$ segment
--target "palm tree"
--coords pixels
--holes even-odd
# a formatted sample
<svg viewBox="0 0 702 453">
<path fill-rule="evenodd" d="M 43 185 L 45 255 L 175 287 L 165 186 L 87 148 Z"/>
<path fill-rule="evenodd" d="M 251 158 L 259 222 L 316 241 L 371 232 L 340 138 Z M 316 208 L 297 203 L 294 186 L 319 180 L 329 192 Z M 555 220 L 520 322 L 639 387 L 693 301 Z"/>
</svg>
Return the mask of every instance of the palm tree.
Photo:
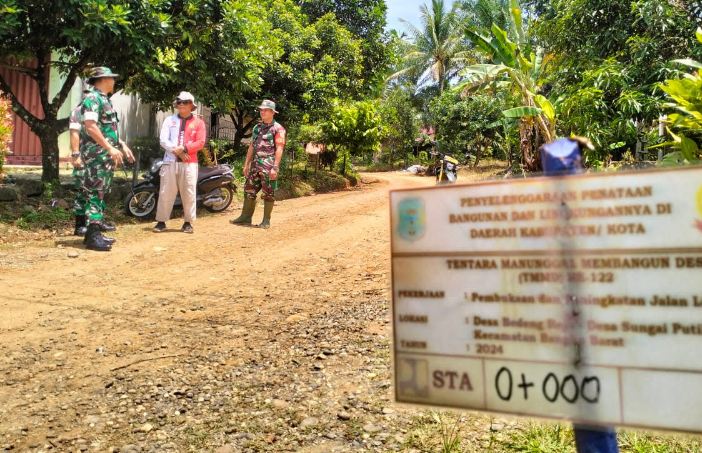
<svg viewBox="0 0 702 453">
<path fill-rule="evenodd" d="M 450 81 L 470 58 L 471 54 L 466 48 L 463 33 L 458 14 L 454 8 L 447 12 L 444 0 L 432 0 L 430 8 L 425 4 L 420 7 L 422 23 L 421 29 L 403 20 L 407 26 L 411 44 L 402 59 L 403 68 L 390 76 L 388 80 L 406 77 L 416 80 L 417 86 L 421 86 L 431 83 L 437 84 L 440 92 L 444 91 Z"/>
<path fill-rule="evenodd" d="M 489 30 L 494 23 L 505 30 L 508 26 L 510 14 L 509 11 L 509 0 L 462 0 L 457 3 L 459 12 L 464 23 L 473 30 Z"/>
</svg>

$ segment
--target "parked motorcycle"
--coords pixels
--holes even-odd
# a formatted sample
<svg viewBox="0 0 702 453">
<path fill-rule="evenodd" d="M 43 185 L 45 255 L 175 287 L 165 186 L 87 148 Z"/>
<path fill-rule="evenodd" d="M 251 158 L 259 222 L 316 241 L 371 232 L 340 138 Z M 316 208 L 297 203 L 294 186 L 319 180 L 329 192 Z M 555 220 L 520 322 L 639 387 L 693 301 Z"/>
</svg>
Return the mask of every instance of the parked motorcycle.
<svg viewBox="0 0 702 453">
<path fill-rule="evenodd" d="M 197 204 L 204 206 L 209 212 L 220 212 L 225 210 L 232 202 L 236 188 L 231 168 L 225 164 L 221 164 L 215 167 L 200 167 L 198 171 L 197 193 L 196 200 Z M 144 219 L 155 215 L 158 200 L 160 181 L 160 170 L 163 164 L 162 159 L 154 162 L 149 170 L 142 175 L 143 180 L 132 187 L 131 191 L 124 201 L 126 213 L 135 217 Z M 173 206 L 182 207 L 182 202 L 179 194 Z"/>
<path fill-rule="evenodd" d="M 441 153 L 440 151 L 436 150 L 431 152 L 431 155 L 435 158 L 436 162 L 434 165 L 434 172 L 437 184 L 446 184 L 455 183 L 457 179 L 458 160 L 447 154 Z"/>
</svg>

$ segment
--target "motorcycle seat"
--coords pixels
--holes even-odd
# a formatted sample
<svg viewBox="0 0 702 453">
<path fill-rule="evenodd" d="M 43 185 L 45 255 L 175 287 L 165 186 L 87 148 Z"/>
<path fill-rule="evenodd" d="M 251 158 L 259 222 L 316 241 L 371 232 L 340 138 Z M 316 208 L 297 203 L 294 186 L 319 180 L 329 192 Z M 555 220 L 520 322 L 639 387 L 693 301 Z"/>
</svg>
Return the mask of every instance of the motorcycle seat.
<svg viewBox="0 0 702 453">
<path fill-rule="evenodd" d="M 200 167 L 198 171 L 198 175 L 199 179 L 205 178 L 222 174 L 232 171 L 228 167 L 217 166 L 215 167 Z"/>
</svg>

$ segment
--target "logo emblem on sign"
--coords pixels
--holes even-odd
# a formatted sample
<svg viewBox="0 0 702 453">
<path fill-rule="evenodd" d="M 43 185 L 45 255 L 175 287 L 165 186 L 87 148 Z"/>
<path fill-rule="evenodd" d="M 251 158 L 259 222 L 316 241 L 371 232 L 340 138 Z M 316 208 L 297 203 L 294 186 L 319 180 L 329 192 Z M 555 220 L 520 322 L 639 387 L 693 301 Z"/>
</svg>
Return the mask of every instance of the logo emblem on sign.
<svg viewBox="0 0 702 453">
<path fill-rule="evenodd" d="M 702 185 L 698 190 L 697 194 L 696 195 L 696 206 L 697 210 L 701 217 L 702 217 Z M 695 224 L 696 228 L 702 231 L 702 220 L 700 219 L 696 219 Z"/>
<path fill-rule="evenodd" d="M 428 362 L 424 360 L 412 358 L 402 358 L 398 360 L 396 370 L 397 375 L 396 380 L 398 395 L 405 398 L 411 398 L 415 397 L 424 398 L 428 397 L 429 393 L 429 369 Z"/>
<path fill-rule="evenodd" d="M 426 227 L 426 217 L 424 201 L 419 198 L 408 198 L 400 202 L 398 206 L 399 215 L 398 232 L 399 236 L 404 239 L 410 241 L 415 241 L 423 237 Z"/>
</svg>

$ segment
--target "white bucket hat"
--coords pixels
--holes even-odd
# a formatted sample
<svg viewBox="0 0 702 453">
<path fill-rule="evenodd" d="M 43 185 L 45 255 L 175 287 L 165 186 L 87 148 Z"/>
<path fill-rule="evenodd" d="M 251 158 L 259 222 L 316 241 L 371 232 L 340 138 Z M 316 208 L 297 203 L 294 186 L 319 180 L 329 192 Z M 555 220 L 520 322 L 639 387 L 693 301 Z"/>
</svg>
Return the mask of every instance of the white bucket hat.
<svg viewBox="0 0 702 453">
<path fill-rule="evenodd" d="M 192 109 L 193 111 L 197 109 L 197 107 L 195 104 L 195 99 L 193 95 L 189 92 L 185 91 L 181 91 L 176 98 L 174 102 L 174 106 L 180 101 L 190 101 L 192 104 Z"/>
</svg>

